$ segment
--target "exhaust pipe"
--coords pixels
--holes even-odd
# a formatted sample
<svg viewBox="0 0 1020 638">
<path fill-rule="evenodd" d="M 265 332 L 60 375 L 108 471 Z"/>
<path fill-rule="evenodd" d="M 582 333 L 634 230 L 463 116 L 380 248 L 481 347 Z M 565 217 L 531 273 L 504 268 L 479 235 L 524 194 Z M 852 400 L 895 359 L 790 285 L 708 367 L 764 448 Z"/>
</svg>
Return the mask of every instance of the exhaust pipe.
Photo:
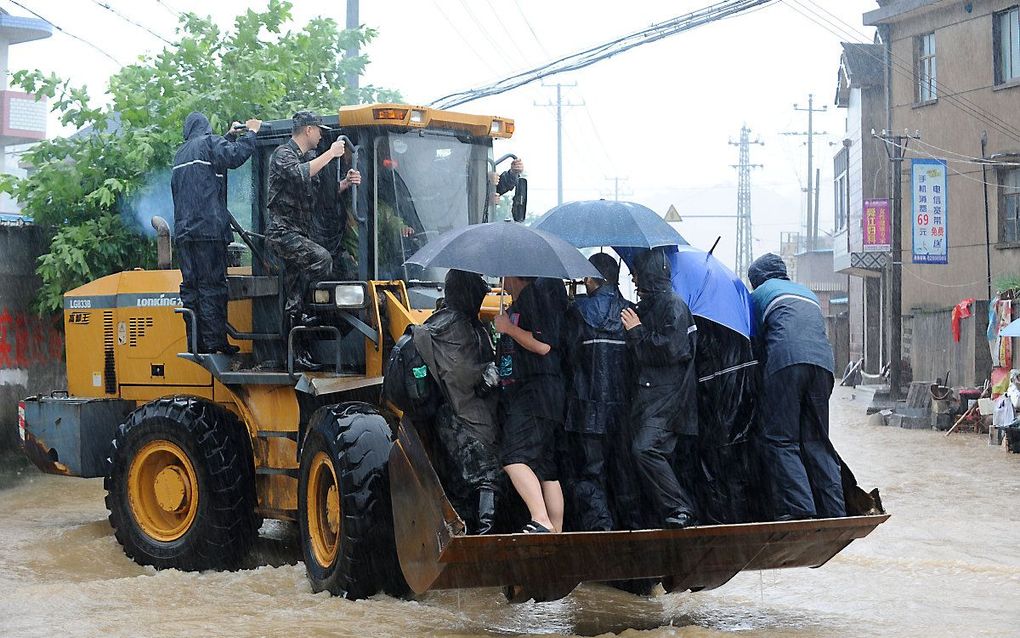
<svg viewBox="0 0 1020 638">
<path fill-rule="evenodd" d="M 172 262 L 172 249 L 169 224 L 165 219 L 159 216 L 151 216 L 151 224 L 157 235 L 157 267 L 163 270 L 170 269 Z"/>
</svg>

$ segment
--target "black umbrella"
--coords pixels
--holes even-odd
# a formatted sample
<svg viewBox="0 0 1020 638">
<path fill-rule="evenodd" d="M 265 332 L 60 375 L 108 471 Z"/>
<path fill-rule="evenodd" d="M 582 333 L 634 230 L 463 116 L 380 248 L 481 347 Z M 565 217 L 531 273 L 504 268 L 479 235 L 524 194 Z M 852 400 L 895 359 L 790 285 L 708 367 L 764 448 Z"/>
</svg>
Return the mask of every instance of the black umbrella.
<svg viewBox="0 0 1020 638">
<path fill-rule="evenodd" d="M 575 279 L 585 277 L 602 277 L 599 273 L 575 247 L 553 235 L 512 222 L 494 222 L 466 226 L 445 232 L 430 241 L 405 262 L 425 267 L 451 268 L 492 276 L 546 277 L 564 279 Z"/>
<path fill-rule="evenodd" d="M 687 245 L 687 241 L 661 217 L 651 209 L 636 203 L 600 199 L 596 200 L 568 202 L 551 209 L 534 223 L 534 228 L 554 235 L 577 247 L 612 246 L 640 248 L 649 248 L 664 246 Z"/>
</svg>

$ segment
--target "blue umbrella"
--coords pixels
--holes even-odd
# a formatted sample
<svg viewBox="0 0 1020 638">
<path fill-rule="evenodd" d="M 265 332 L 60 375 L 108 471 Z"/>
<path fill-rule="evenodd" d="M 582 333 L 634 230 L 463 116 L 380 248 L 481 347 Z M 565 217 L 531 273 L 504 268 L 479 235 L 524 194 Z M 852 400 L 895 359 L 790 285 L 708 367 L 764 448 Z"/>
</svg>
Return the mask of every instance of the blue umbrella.
<svg viewBox="0 0 1020 638">
<path fill-rule="evenodd" d="M 661 217 L 649 208 L 635 203 L 600 199 L 596 200 L 569 202 L 551 209 L 535 222 L 532 227 L 557 236 L 577 247 L 614 246 L 644 248 L 663 246 L 688 245 L 687 241 Z"/>
<path fill-rule="evenodd" d="M 672 274 L 672 288 L 683 298 L 694 315 L 700 316 L 725 326 L 749 338 L 753 332 L 750 294 L 745 284 L 734 273 L 711 254 L 688 245 L 682 245 L 667 250 Z M 631 248 L 614 248 L 629 266 L 638 250 Z"/>
<path fill-rule="evenodd" d="M 1020 337 L 1020 319 L 1018 319 L 1013 321 L 998 332 L 998 337 Z"/>
</svg>

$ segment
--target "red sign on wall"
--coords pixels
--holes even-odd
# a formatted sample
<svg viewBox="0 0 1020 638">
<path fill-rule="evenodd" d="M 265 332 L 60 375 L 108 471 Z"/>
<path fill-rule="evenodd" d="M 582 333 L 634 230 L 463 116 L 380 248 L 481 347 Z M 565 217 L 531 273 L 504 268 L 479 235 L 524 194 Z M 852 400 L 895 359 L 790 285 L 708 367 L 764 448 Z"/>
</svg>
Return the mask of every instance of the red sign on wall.
<svg viewBox="0 0 1020 638">
<path fill-rule="evenodd" d="M 863 227 L 863 252 L 886 252 L 891 250 L 891 227 L 890 204 L 889 199 L 870 199 L 864 201 L 864 209 L 862 217 Z"/>
</svg>

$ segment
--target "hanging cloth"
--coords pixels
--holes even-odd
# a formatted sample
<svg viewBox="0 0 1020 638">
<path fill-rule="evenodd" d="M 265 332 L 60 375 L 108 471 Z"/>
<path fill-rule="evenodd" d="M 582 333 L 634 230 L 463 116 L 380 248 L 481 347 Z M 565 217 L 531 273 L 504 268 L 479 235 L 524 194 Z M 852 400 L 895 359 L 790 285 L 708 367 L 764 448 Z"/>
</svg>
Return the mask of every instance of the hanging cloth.
<svg viewBox="0 0 1020 638">
<path fill-rule="evenodd" d="M 954 341 L 959 343 L 961 336 L 960 320 L 971 316 L 970 306 L 975 300 L 973 297 L 962 301 L 953 308 L 952 314 L 951 325 Z"/>
</svg>

